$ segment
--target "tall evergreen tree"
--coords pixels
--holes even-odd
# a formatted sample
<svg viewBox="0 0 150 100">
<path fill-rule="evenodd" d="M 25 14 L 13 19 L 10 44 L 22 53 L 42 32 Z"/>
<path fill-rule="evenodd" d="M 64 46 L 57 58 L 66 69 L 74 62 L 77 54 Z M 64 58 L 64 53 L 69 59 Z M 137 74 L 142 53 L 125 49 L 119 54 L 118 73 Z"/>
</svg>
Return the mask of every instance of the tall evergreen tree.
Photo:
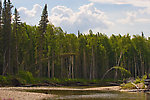
<svg viewBox="0 0 150 100">
<path fill-rule="evenodd" d="M 45 41 L 46 43 L 45 35 L 47 27 L 48 21 L 49 23 L 48 18 L 47 5 L 46 3 L 42 13 L 41 20 L 40 20 L 38 29 L 36 39 L 37 37 L 36 50 L 37 51 L 36 54 L 37 64 L 39 68 L 38 67 L 39 73 L 39 77 L 43 76 L 43 72 L 42 74 L 43 68 L 43 63 L 44 55 L 44 51 Z"/>
<path fill-rule="evenodd" d="M 2 53 L 3 55 L 2 50 L 3 50 L 2 37 L 2 1 L 0 0 L 0 46 L 1 44 L 0 49 L 0 74 L 2 74 L 3 66 L 2 64 L 3 62 L 2 58 L 3 59 Z"/>
<path fill-rule="evenodd" d="M 0 37 L 2 34 L 2 1 L 0 0 Z"/>
<path fill-rule="evenodd" d="M 7 0 L 4 0 L 4 4 L 2 16 L 3 26 L 3 45 L 4 43 L 3 52 L 4 59 L 3 66 L 3 74 L 6 74 L 6 71 L 8 74 L 12 74 L 11 61 L 11 11 L 12 7 L 13 7 L 11 2 L 10 1 L 11 0 L 8 0 L 8 2 L 5 1 Z"/>
<path fill-rule="evenodd" d="M 39 28 L 41 32 L 41 33 L 43 36 L 46 32 L 47 25 L 49 21 L 48 20 L 48 16 L 47 5 L 46 3 L 42 13 L 41 19 L 39 24 Z"/>
<path fill-rule="evenodd" d="M 18 71 L 19 60 L 18 57 L 18 44 L 19 40 L 18 42 L 19 38 L 19 33 L 20 27 L 19 29 L 21 22 L 20 21 L 20 17 L 18 12 L 16 8 L 15 9 L 14 14 L 13 24 L 13 28 L 12 32 L 13 30 L 12 39 L 12 49 L 13 55 L 12 56 L 13 64 L 12 62 L 13 65 L 14 73 L 17 73 Z"/>
</svg>

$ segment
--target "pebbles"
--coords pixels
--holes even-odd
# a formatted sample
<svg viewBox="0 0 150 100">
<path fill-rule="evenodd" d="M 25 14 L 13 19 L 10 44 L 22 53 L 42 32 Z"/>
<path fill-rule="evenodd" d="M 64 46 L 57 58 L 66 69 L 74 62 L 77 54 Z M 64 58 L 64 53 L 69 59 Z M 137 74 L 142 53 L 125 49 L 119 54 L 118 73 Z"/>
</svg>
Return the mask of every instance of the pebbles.
<svg viewBox="0 0 150 100">
<path fill-rule="evenodd" d="M 52 98 L 57 95 L 48 94 L 40 93 L 27 92 L 24 92 L 24 90 L 62 90 L 60 91 L 67 90 L 73 90 L 71 91 L 80 90 L 84 91 L 91 90 L 107 91 L 119 91 L 120 89 L 120 87 L 118 86 L 112 86 L 108 87 L 102 87 L 86 88 L 75 88 L 59 87 L 1 87 L 0 90 L 0 100 L 40 100 L 48 98 Z"/>
<path fill-rule="evenodd" d="M 0 89 L 0 100 L 40 100 L 48 98 L 55 97 L 53 95 L 49 94 L 38 93 L 24 92 L 14 90 Z"/>
</svg>

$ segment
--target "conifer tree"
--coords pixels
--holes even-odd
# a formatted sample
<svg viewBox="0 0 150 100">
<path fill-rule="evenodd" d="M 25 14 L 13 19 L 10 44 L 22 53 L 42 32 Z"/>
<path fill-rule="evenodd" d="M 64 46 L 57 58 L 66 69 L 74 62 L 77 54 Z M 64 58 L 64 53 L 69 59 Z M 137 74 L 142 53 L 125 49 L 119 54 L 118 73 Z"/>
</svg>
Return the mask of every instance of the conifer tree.
<svg viewBox="0 0 150 100">
<path fill-rule="evenodd" d="M 44 48 L 46 40 L 44 35 L 45 35 L 48 22 L 48 14 L 47 9 L 47 5 L 46 3 L 42 13 L 41 20 L 40 20 L 38 29 L 36 39 L 37 37 L 36 50 L 36 54 L 37 64 L 39 68 L 38 67 L 39 73 L 39 77 L 43 76 L 43 72 L 42 74 L 43 70 L 43 66 L 42 62 L 43 64 L 44 54 Z"/>
<path fill-rule="evenodd" d="M 13 50 L 12 48 L 13 53 L 12 57 L 13 63 L 14 74 L 15 73 L 19 72 L 18 71 L 19 60 L 18 57 L 18 46 L 19 40 L 18 42 L 19 38 L 19 30 L 21 29 L 19 29 L 21 22 L 20 21 L 20 17 L 18 12 L 16 8 L 15 7 L 14 16 L 13 23 L 13 27 L 12 42 L 12 46 Z"/>
<path fill-rule="evenodd" d="M 2 1 L 0 0 L 0 36 L 2 33 Z"/>
<path fill-rule="evenodd" d="M 2 60 L 3 62 L 2 58 L 3 60 L 2 53 L 2 48 L 3 50 L 2 46 L 3 48 L 2 39 L 2 1 L 0 0 L 0 46 L 1 44 L 0 49 L 0 74 L 2 74 L 2 71 L 3 68 L 2 65 L 3 67 L 2 62 L 3 64 Z"/>
<path fill-rule="evenodd" d="M 39 24 L 39 28 L 41 32 L 41 34 L 45 34 L 48 22 L 49 22 L 48 19 L 48 13 L 47 9 L 47 5 L 46 3 L 42 13 L 41 19 Z"/>
<path fill-rule="evenodd" d="M 8 74 L 12 74 L 11 61 L 11 11 L 12 7 L 13 7 L 11 2 L 10 1 L 11 0 L 8 0 L 8 2 L 5 1 L 7 0 L 4 0 L 4 4 L 2 16 L 3 26 L 3 45 L 4 43 L 3 50 L 3 54 L 4 58 L 3 62 L 4 60 L 3 65 L 3 74 L 6 74 L 6 71 Z"/>
</svg>

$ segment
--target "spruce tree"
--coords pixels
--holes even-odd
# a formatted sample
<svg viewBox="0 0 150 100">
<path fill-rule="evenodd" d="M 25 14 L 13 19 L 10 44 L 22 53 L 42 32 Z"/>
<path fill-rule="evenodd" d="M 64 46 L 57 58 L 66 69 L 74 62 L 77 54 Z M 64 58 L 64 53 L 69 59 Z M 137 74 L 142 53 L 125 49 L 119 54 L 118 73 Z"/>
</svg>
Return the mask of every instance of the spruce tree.
<svg viewBox="0 0 150 100">
<path fill-rule="evenodd" d="M 3 50 L 2 46 L 3 48 L 2 39 L 2 1 L 0 0 L 0 46 L 1 44 L 0 49 L 0 76 L 2 73 L 3 66 L 2 68 L 3 64 L 2 65 L 3 61 L 2 63 L 3 59 L 2 61 L 3 58 L 2 53 L 3 55 L 2 50 Z"/>
<path fill-rule="evenodd" d="M 11 11 L 12 7 L 13 7 L 11 2 L 10 1 L 11 0 L 8 0 L 8 2 L 5 1 L 7 0 L 4 0 L 4 4 L 2 16 L 3 28 L 3 46 L 4 44 L 3 49 L 3 54 L 4 58 L 3 63 L 3 74 L 6 74 L 6 71 L 8 74 L 12 74 L 11 59 Z"/>
<path fill-rule="evenodd" d="M 2 33 L 2 1 L 0 0 L 0 36 Z"/>
<path fill-rule="evenodd" d="M 13 27 L 12 42 L 12 46 L 13 50 L 12 48 L 13 56 L 12 54 L 13 67 L 14 71 L 12 71 L 16 74 L 18 71 L 19 60 L 18 57 L 18 44 L 19 40 L 18 42 L 19 38 L 19 30 L 21 29 L 19 29 L 21 22 L 20 21 L 20 17 L 18 12 L 16 8 L 15 7 L 14 16 L 13 23 Z"/>
<path fill-rule="evenodd" d="M 48 19 L 48 13 L 47 9 L 47 5 L 46 3 L 42 13 L 41 19 L 39 24 L 39 28 L 41 32 L 41 34 L 45 34 L 48 22 L 49 22 Z"/>
<path fill-rule="evenodd" d="M 43 66 L 44 52 L 44 48 L 46 40 L 44 35 L 45 35 L 47 27 L 48 21 L 49 23 L 48 18 L 47 5 L 46 3 L 42 13 L 41 20 L 40 20 L 38 29 L 36 39 L 37 37 L 36 50 L 37 51 L 36 54 L 37 64 L 39 68 L 38 67 L 39 73 L 39 75 L 37 76 L 42 77 L 43 75 Z"/>
</svg>

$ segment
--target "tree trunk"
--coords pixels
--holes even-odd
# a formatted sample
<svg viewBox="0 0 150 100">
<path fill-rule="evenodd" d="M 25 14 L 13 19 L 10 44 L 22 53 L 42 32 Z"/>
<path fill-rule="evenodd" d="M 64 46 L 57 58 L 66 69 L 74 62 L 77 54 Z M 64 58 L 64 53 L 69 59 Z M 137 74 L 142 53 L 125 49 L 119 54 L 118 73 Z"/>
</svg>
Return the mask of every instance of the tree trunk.
<svg viewBox="0 0 150 100">
<path fill-rule="evenodd" d="M 38 72 L 38 77 L 42 77 L 42 70 L 43 72 L 42 67 L 43 67 L 42 64 L 42 55 L 43 53 L 41 45 L 38 50 L 37 48 L 37 62 L 39 73 Z M 24 61 L 26 61 L 25 58 Z M 24 69 L 23 68 L 23 70 L 24 70 Z"/>
<path fill-rule="evenodd" d="M 144 74 L 144 63 L 142 59 L 142 55 L 140 51 L 140 59 L 141 65 L 142 77 Z"/>
<path fill-rule="evenodd" d="M 11 54 L 10 43 L 9 44 L 8 57 L 8 70 L 9 74 L 12 74 L 13 70 L 12 72 L 11 60 Z"/>
<path fill-rule="evenodd" d="M 5 75 L 6 69 L 7 69 L 6 64 L 6 51 L 4 51 L 4 53 L 3 58 L 4 56 L 3 61 L 3 74 L 1 75 Z"/>
<path fill-rule="evenodd" d="M 68 78 L 71 78 L 71 56 L 69 57 L 68 66 L 69 64 L 68 69 Z"/>
<path fill-rule="evenodd" d="M 150 66 L 148 69 L 148 74 L 150 74 Z"/>
<path fill-rule="evenodd" d="M 42 63 L 40 61 L 39 66 L 39 77 L 42 77 L 42 71 L 43 73 L 42 68 Z"/>
<path fill-rule="evenodd" d="M 50 78 L 50 59 L 48 54 L 48 73 L 47 71 L 48 75 L 48 78 Z"/>
<path fill-rule="evenodd" d="M 95 61 L 94 57 L 95 59 L 94 54 L 94 49 L 92 45 L 92 54 L 91 61 L 90 74 L 90 79 L 94 79 L 95 77 L 95 62 L 94 59 Z"/>
<path fill-rule="evenodd" d="M 87 71 L 86 66 L 87 68 L 86 63 L 86 53 L 84 48 L 83 53 L 83 75 L 86 80 L 87 76 Z"/>
<path fill-rule="evenodd" d="M 63 57 L 61 57 L 61 78 L 63 78 Z"/>
<path fill-rule="evenodd" d="M 92 62 L 91 60 L 90 71 L 90 81 L 92 78 L 92 70 L 93 70 L 92 66 Z"/>
<path fill-rule="evenodd" d="M 79 59 L 78 61 L 79 57 L 80 56 L 75 56 L 75 66 L 74 71 L 75 69 L 74 78 L 78 78 L 78 71 Z M 77 60 L 76 61 L 76 59 L 77 59 Z"/>
<path fill-rule="evenodd" d="M 18 72 L 19 67 L 18 69 L 19 66 L 19 62 L 18 55 L 18 46 L 16 41 L 16 75 Z"/>
<path fill-rule="evenodd" d="M 122 50 L 120 53 L 120 56 L 117 63 L 117 66 L 120 66 L 120 62 L 123 54 Z M 118 73 L 117 71 L 119 70 L 117 68 L 116 71 L 114 79 L 117 79 Z"/>
<path fill-rule="evenodd" d="M 137 70 L 136 59 L 134 55 L 134 59 L 135 67 L 135 79 L 137 76 Z"/>
<path fill-rule="evenodd" d="M 51 71 L 51 77 L 54 78 L 54 60 L 53 58 L 52 65 L 52 71 L 51 69 L 52 73 Z"/>
<path fill-rule="evenodd" d="M 95 57 L 94 52 L 94 48 L 92 46 L 92 63 L 93 61 L 92 65 L 93 63 L 92 68 L 93 66 L 92 78 L 93 80 L 95 77 Z"/>
<path fill-rule="evenodd" d="M 72 54 L 72 79 L 74 79 L 74 56 Z"/>
</svg>

